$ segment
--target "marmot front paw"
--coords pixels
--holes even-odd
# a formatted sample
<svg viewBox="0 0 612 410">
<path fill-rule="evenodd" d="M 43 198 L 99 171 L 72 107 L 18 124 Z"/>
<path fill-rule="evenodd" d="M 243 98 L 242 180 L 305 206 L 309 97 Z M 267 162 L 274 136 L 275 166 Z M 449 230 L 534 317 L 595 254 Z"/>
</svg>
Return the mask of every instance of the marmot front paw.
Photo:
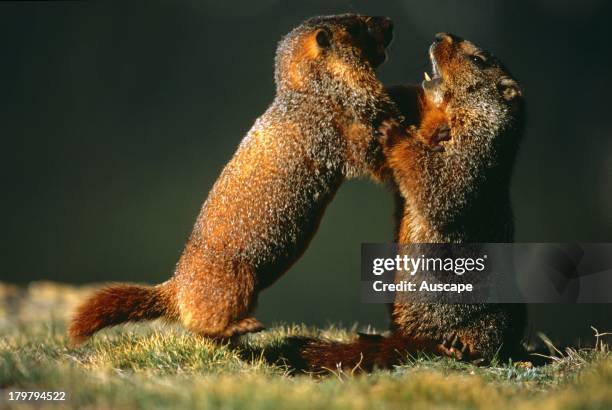
<svg viewBox="0 0 612 410">
<path fill-rule="evenodd" d="M 426 145 L 433 151 L 443 151 L 444 147 L 440 143 L 444 141 L 448 141 L 451 139 L 450 126 L 446 123 L 442 123 L 432 130 L 418 130 L 418 139 L 422 141 Z"/>
<path fill-rule="evenodd" d="M 385 147 L 389 147 L 396 144 L 400 141 L 410 136 L 408 129 L 398 121 L 394 119 L 387 119 L 382 122 L 379 126 L 376 132 L 382 146 Z"/>
</svg>

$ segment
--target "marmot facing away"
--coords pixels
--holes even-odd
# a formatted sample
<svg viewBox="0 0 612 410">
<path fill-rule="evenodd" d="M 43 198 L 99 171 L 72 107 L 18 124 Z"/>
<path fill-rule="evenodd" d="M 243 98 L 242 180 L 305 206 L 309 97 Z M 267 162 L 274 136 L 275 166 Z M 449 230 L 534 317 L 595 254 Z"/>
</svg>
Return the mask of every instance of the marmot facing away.
<svg viewBox="0 0 612 410">
<path fill-rule="evenodd" d="M 418 128 L 409 127 L 407 139 L 404 127 L 388 121 L 381 128 L 387 139 L 386 157 L 394 178 L 397 192 L 398 243 L 512 242 L 513 238 L 513 221 L 509 193 L 511 173 L 523 127 L 524 105 L 520 87 L 498 60 L 470 42 L 449 34 L 439 33 L 430 49 L 433 76 L 422 83 L 422 88 L 406 86 L 391 87 L 388 91 L 407 119 L 417 118 Z M 363 335 L 351 343 L 319 341 L 307 343 L 300 354 L 311 370 L 334 369 L 339 362 L 345 368 L 359 367 L 363 370 L 399 364 L 407 354 L 422 351 L 468 359 L 491 359 L 498 351 L 502 357 L 517 348 L 524 328 L 525 310 L 523 305 L 507 304 L 396 304 L 392 306 L 391 336 Z M 417 140 L 413 136 L 440 142 L 442 150 L 434 150 Z"/>
<path fill-rule="evenodd" d="M 326 207 L 345 178 L 361 175 L 377 176 L 383 160 L 381 148 L 374 135 L 381 119 L 399 115 L 375 74 L 375 68 L 386 59 L 385 49 L 392 39 L 392 22 L 389 18 L 347 15 L 310 18 L 282 38 L 277 50 L 275 71 L 276 95 L 270 107 L 254 124 L 217 180 L 203 206 L 177 266 L 173 279 L 153 287 L 118 285 L 99 291 L 79 308 L 69 330 L 73 342 L 83 341 L 100 329 L 128 321 L 146 320 L 159 317 L 179 321 L 191 331 L 204 336 L 223 338 L 262 329 L 262 325 L 251 315 L 259 292 L 280 277 L 304 252 L 316 230 Z"/>
</svg>

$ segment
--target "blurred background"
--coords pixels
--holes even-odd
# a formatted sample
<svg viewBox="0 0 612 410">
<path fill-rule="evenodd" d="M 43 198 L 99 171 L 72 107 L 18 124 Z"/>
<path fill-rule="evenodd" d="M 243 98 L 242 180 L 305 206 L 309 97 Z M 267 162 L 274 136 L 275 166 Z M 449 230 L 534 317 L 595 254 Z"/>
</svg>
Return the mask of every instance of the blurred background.
<svg viewBox="0 0 612 410">
<path fill-rule="evenodd" d="M 522 83 L 528 104 L 528 126 L 516 168 L 512 190 L 518 241 L 612 242 L 612 117 L 610 113 L 612 53 L 611 3 L 601 0 L 476 1 L 395 1 L 381 2 L 326 0 L 299 2 L 273 0 L 216 2 L 167 0 L 142 2 L 33 2 L 0 4 L 0 33 L 2 40 L 0 111 L 3 234 L 1 238 L 0 280 L 22 284 L 39 279 L 76 283 L 111 281 L 161 282 L 170 276 L 201 205 L 218 174 L 252 124 L 274 98 L 273 59 L 277 40 L 294 26 L 312 15 L 352 12 L 393 17 L 396 29 L 389 60 L 378 72 L 385 83 L 420 82 L 428 68 L 427 49 L 437 31 L 448 31 L 463 36 L 497 55 Z M 392 201 L 385 188 L 364 180 L 346 182 L 329 209 L 319 231 L 305 256 L 274 286 L 261 294 L 257 317 L 266 323 L 302 321 L 314 326 L 333 323 L 387 326 L 386 307 L 360 303 L 359 256 L 361 243 L 392 241 Z M 601 331 L 612 331 L 611 305 L 539 305 L 530 307 L 531 331 L 543 331 L 560 343 L 592 342 L 591 324 Z"/>
</svg>

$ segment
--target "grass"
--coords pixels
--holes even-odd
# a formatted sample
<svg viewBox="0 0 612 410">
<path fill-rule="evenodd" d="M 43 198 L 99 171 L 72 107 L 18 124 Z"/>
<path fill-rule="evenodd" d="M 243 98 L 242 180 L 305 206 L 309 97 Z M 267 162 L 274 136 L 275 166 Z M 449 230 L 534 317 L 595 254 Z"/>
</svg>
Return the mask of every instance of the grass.
<svg viewBox="0 0 612 410">
<path fill-rule="evenodd" d="M 332 327 L 324 330 L 308 328 L 302 325 L 277 326 L 259 334 L 246 336 L 239 349 L 221 346 L 186 333 L 180 327 L 159 324 L 132 325 L 102 332 L 82 347 L 70 347 L 65 336 L 65 317 L 88 290 L 48 284 L 35 284 L 24 290 L 0 285 L 0 407 L 19 408 L 44 407 L 112 409 L 133 408 L 153 409 L 174 408 L 268 409 L 272 408 L 323 409 L 415 408 L 478 409 L 612 409 L 612 357 L 601 336 L 595 349 L 571 349 L 555 353 L 550 364 L 538 367 L 522 364 L 500 363 L 479 367 L 442 358 L 422 356 L 408 358 L 404 365 L 366 375 L 359 375 L 338 371 L 322 377 L 305 374 L 291 376 L 285 366 L 268 364 L 258 352 L 275 349 L 287 336 L 304 335 L 349 339 L 351 331 Z M 9 391 L 66 391 L 66 402 L 8 402 Z"/>
</svg>

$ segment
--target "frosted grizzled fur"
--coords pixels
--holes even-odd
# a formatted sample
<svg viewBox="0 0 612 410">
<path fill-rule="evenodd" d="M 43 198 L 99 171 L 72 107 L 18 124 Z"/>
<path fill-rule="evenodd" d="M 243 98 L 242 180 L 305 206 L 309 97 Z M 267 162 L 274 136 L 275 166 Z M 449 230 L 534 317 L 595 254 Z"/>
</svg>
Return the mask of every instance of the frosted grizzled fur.
<svg viewBox="0 0 612 410">
<path fill-rule="evenodd" d="M 497 59 L 468 42 L 457 37 L 441 33 L 430 49 L 434 71 L 434 79 L 424 82 L 422 87 L 408 86 L 390 87 L 389 92 L 406 118 L 419 124 L 418 128 L 408 127 L 408 137 L 399 125 L 387 122 L 381 129 L 386 142 L 384 151 L 396 185 L 398 230 L 396 239 L 398 243 L 509 242 L 513 240 L 513 223 L 509 195 L 511 173 L 522 131 L 523 103 L 519 86 Z M 300 353 L 310 370 L 333 369 L 338 362 L 343 368 L 369 370 L 375 367 L 389 367 L 404 360 L 406 355 L 421 351 L 471 360 L 490 360 L 498 350 L 501 356 L 511 355 L 517 350 L 524 326 L 525 314 L 523 305 L 455 305 L 410 303 L 391 306 L 391 336 L 362 336 L 349 343 L 316 340 L 307 343 Z M 442 130 L 450 133 L 450 140 L 442 143 L 444 151 L 432 152 L 431 145 L 421 143 Z"/>
<path fill-rule="evenodd" d="M 108 310 L 99 310 L 97 306 L 112 297 L 129 301 L 130 310 L 156 306 L 154 313 L 113 315 L 128 320 L 148 319 L 158 316 L 180 321 L 189 329 L 201 335 L 215 337 L 228 337 L 261 329 L 262 325 L 250 315 L 255 305 L 258 293 L 279 278 L 304 252 L 316 230 L 326 207 L 343 181 L 348 177 L 364 175 L 377 176 L 383 159 L 380 146 L 374 135 L 375 125 L 381 116 L 396 115 L 395 107 L 375 75 L 374 68 L 384 60 L 392 29 L 390 20 L 356 15 L 311 18 L 291 31 L 278 45 L 275 73 L 277 92 L 274 101 L 243 139 L 233 157 L 223 170 L 203 206 L 171 280 L 143 293 L 120 286 L 105 291 L 104 298 L 95 297 L 80 308 L 70 332 L 74 341 L 83 340 L 104 326 L 120 323 L 120 319 L 110 320 Z M 164 310 L 156 303 L 159 293 L 164 295 Z"/>
<path fill-rule="evenodd" d="M 450 141 L 444 143 L 444 151 L 435 156 L 418 146 L 398 148 L 392 160 L 397 186 L 404 203 L 398 235 L 398 243 L 497 242 L 513 242 L 514 225 L 509 193 L 512 170 L 522 131 L 524 118 L 523 103 L 519 86 L 497 59 L 469 42 L 452 35 L 440 34 L 430 50 L 436 73 L 442 80 L 438 86 L 431 89 L 424 85 L 425 98 L 431 98 L 435 94 L 444 96 L 438 107 L 445 114 L 450 130 Z M 497 353 L 505 357 L 516 351 L 524 328 L 525 306 L 513 304 L 453 305 L 396 304 L 393 308 L 392 319 L 393 327 L 402 334 L 442 341 L 456 338 L 464 356 L 489 360 Z"/>
</svg>

